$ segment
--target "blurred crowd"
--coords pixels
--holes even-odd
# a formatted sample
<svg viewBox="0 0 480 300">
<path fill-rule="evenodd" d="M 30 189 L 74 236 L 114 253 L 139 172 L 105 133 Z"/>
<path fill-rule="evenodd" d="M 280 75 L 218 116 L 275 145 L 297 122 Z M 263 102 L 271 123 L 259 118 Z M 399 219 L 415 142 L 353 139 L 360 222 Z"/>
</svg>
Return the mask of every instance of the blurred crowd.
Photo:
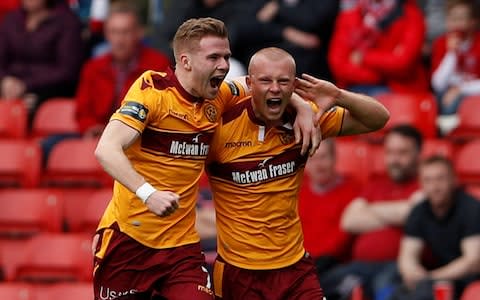
<svg viewBox="0 0 480 300">
<path fill-rule="evenodd" d="M 211 16 L 223 20 L 229 29 L 232 51 L 230 78 L 245 75 L 249 57 L 262 47 L 273 46 L 285 49 L 296 58 L 298 74 L 308 73 L 334 82 L 343 88 L 381 98 L 387 95 L 411 95 L 416 99 L 431 97 L 436 124 L 433 133 L 427 133 L 414 124 L 397 124 L 381 134 L 381 139 L 342 140 L 337 144 L 327 139 L 306 166 L 306 178 L 301 192 L 299 209 L 304 231 L 306 248 L 316 261 L 322 284 L 328 299 L 345 299 L 359 286 L 370 299 L 427 299 L 437 278 L 453 281 L 457 295 L 480 275 L 480 202 L 470 195 L 470 186 L 480 185 L 480 179 L 469 186 L 457 172 L 457 154 L 466 141 L 449 140 L 449 135 L 458 125 L 458 112 L 468 101 L 480 101 L 480 0 L 185 0 L 181 1 L 157 0 L 2 0 L 0 4 L 0 101 L 20 101 L 28 110 L 29 130 L 34 126 L 37 111 L 53 99 L 66 99 L 74 104 L 75 131 L 47 135 L 40 139 L 45 165 L 53 148 L 67 139 L 97 139 L 133 81 L 148 69 L 161 71 L 174 65 L 171 42 L 178 25 L 190 18 Z M 199 203 L 198 228 L 207 250 L 215 250 L 214 212 L 209 200 L 208 184 L 204 184 Z M 340 168 L 345 158 L 340 148 L 359 142 L 369 150 L 369 167 L 349 174 Z M 424 156 L 426 138 L 447 143 L 452 151 L 443 154 L 440 147 Z M 401 96 L 393 107 L 402 107 Z M 374 159 L 380 167 L 373 171 Z"/>
</svg>

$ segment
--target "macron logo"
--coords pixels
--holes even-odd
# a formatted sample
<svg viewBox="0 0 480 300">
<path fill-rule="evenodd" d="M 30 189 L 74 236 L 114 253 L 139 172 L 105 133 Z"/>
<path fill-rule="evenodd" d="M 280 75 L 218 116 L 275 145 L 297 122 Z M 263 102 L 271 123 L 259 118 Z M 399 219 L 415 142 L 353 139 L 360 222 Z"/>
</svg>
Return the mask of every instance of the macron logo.
<svg viewBox="0 0 480 300">
<path fill-rule="evenodd" d="M 245 147 L 249 147 L 253 146 L 253 143 L 250 141 L 239 141 L 235 142 L 229 142 L 225 143 L 224 147 L 227 148 Z"/>
</svg>

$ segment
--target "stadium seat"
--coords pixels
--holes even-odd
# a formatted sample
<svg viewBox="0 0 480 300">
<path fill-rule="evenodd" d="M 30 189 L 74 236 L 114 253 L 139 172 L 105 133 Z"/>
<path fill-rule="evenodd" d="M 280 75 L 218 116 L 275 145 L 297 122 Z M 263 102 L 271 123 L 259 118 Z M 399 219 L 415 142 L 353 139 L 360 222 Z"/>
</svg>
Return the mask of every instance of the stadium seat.
<svg viewBox="0 0 480 300">
<path fill-rule="evenodd" d="M 433 155 L 440 155 L 445 157 L 449 159 L 453 159 L 455 150 L 454 145 L 449 140 L 445 139 L 438 138 L 438 139 L 425 139 L 422 148 L 422 152 L 421 154 L 422 158 L 426 158 Z"/>
<path fill-rule="evenodd" d="M 38 144 L 30 141 L 22 140 L 0 140 L 0 186 L 4 186 L 30 188 L 38 186 L 41 169 L 41 151 Z"/>
<path fill-rule="evenodd" d="M 436 124 L 437 112 L 437 106 L 435 98 L 432 94 L 411 94 L 389 93 L 383 93 L 375 97 L 390 111 L 390 119 L 382 130 L 364 135 L 370 140 L 377 142 L 381 141 L 385 133 L 393 126 L 401 124 L 409 124 L 417 128 L 422 134 L 424 138 L 434 138 L 438 136 Z"/>
<path fill-rule="evenodd" d="M 480 153 L 480 140 L 475 140 L 466 144 L 457 151 L 454 163 L 455 168 L 461 183 L 468 185 L 480 185 L 480 161 L 477 157 Z"/>
<path fill-rule="evenodd" d="M 88 201 L 95 192 L 99 190 L 99 188 L 94 188 L 89 187 L 85 188 L 61 188 L 62 193 L 64 198 L 64 210 L 63 214 L 64 218 L 64 223 L 66 231 L 71 232 L 76 230 L 80 228 L 83 221 L 83 212 L 85 208 Z"/>
<path fill-rule="evenodd" d="M 464 99 L 460 105 L 458 110 L 457 115 L 459 119 L 459 124 L 457 128 L 456 128 L 447 135 L 448 138 L 453 140 L 457 142 L 463 142 L 471 140 L 476 138 L 480 138 L 480 118 L 478 117 L 478 113 L 480 110 L 480 95 L 475 96 L 470 96 Z"/>
<path fill-rule="evenodd" d="M 467 185 L 465 188 L 466 192 L 473 196 L 474 197 L 478 200 L 480 201 L 480 185 Z"/>
<path fill-rule="evenodd" d="M 0 299 L 5 300 L 38 300 L 35 296 L 35 291 L 33 286 L 26 283 L 12 282 L 4 282 L 0 284 Z"/>
<path fill-rule="evenodd" d="M 35 287 L 35 300 L 48 300 L 57 299 L 80 300 L 91 300 L 94 298 L 93 289 L 93 283 L 78 282 L 76 283 L 59 283 L 48 285 L 40 285 Z"/>
<path fill-rule="evenodd" d="M 24 260 L 25 250 L 25 246 L 28 242 L 29 238 L 24 239 L 0 239 L 0 263 L 1 279 L 8 281 L 13 281 L 13 275 L 17 266 L 20 261 Z"/>
<path fill-rule="evenodd" d="M 95 158 L 94 153 L 98 140 L 96 139 L 72 139 L 68 140 L 64 140 L 54 146 L 48 160 L 45 172 L 42 175 L 42 186 L 49 186 L 78 187 L 94 187 L 107 186 L 111 185 L 112 181 L 109 176 L 105 173 L 100 165 Z"/>
<path fill-rule="evenodd" d="M 355 140 L 341 139 L 337 139 L 336 146 L 336 168 L 339 173 L 354 178 L 360 183 L 366 183 L 370 175 L 369 158 L 369 146 L 366 142 Z"/>
<path fill-rule="evenodd" d="M 78 131 L 75 115 L 76 105 L 74 98 L 52 98 L 44 102 L 38 109 L 35 114 L 33 121 L 32 135 L 35 137 L 42 137 L 59 134 L 70 133 L 77 133 Z"/>
<path fill-rule="evenodd" d="M 48 232 L 60 232 L 62 228 L 63 208 L 63 204 L 61 195 L 54 191 L 46 189 L 9 189 L 7 190 L 0 190 L 0 235 L 12 237 L 25 236 L 29 236 L 43 231 Z"/>
<path fill-rule="evenodd" d="M 87 282 L 92 280 L 92 272 L 91 235 L 81 234 L 61 233 L 41 233 L 31 238 L 25 246 L 25 254 L 22 259 L 17 265 L 12 278 L 16 281 L 47 282 L 72 281 L 82 281 Z"/>
<path fill-rule="evenodd" d="M 27 135 L 28 111 L 23 101 L 21 100 L 9 101 L 0 99 L 0 111 L 2 112 L 0 115 L 0 138 L 25 138 Z"/>
<path fill-rule="evenodd" d="M 464 291 L 462 295 L 460 300 L 478 300 L 480 297 L 480 279 L 469 284 Z"/>
<path fill-rule="evenodd" d="M 88 233 L 92 235 L 95 231 L 98 225 L 99 221 L 102 216 L 104 211 L 112 197 L 112 188 L 103 188 L 105 189 L 100 189 L 94 192 L 88 197 L 87 197 L 83 203 L 83 209 L 77 212 L 80 216 L 80 217 L 77 223 L 70 223 L 70 230 L 74 232 L 81 232 Z"/>
<path fill-rule="evenodd" d="M 385 162 L 385 151 L 383 145 L 370 145 L 368 155 L 370 163 L 370 175 L 369 179 L 371 180 L 377 178 L 382 178 L 386 176 L 388 176 L 386 167 Z"/>
</svg>

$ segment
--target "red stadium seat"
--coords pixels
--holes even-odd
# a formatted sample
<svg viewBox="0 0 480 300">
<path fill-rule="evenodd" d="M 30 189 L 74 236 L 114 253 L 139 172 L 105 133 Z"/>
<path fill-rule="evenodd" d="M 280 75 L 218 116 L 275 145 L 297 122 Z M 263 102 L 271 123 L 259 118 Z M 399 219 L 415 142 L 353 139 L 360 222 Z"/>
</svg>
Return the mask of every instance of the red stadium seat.
<svg viewBox="0 0 480 300">
<path fill-rule="evenodd" d="M 35 234 L 42 231 L 55 232 L 60 232 L 62 228 L 63 206 L 62 198 L 59 193 L 45 189 L 11 189 L 7 190 L 0 190 L 0 234 L 11 236 L 27 236 Z"/>
<path fill-rule="evenodd" d="M 474 197 L 478 200 L 480 201 L 480 185 L 467 185 L 466 188 L 466 192 L 473 196 Z"/>
<path fill-rule="evenodd" d="M 0 140 L 0 186 L 21 186 L 19 187 L 29 188 L 38 186 L 41 168 L 41 153 L 40 146 L 36 143 L 30 141 L 20 140 Z"/>
<path fill-rule="evenodd" d="M 25 254 L 22 261 L 18 263 L 13 276 L 14 280 L 19 281 L 46 282 L 73 281 L 83 281 L 87 282 L 92 280 L 92 271 L 91 236 L 83 234 L 64 234 L 43 233 L 35 236 L 29 240 L 25 247 Z"/>
<path fill-rule="evenodd" d="M 388 176 L 385 161 L 385 151 L 383 145 L 370 145 L 369 151 L 370 169 L 370 179 L 381 178 L 387 176 Z"/>
<path fill-rule="evenodd" d="M 337 139 L 336 144 L 336 165 L 337 171 L 341 174 L 349 176 L 355 179 L 360 183 L 365 183 L 368 179 L 370 174 L 369 161 L 369 146 L 366 142 L 346 139 Z"/>
<path fill-rule="evenodd" d="M 111 185 L 112 181 L 109 176 L 105 173 L 93 154 L 97 144 L 97 139 L 70 139 L 64 140 L 54 146 L 48 160 L 46 169 L 42 177 L 42 185 L 47 186 L 67 186 L 71 187 L 90 186 L 98 187 Z"/>
<path fill-rule="evenodd" d="M 78 230 L 83 222 L 83 213 L 89 200 L 95 192 L 99 190 L 99 188 L 62 188 L 62 193 L 64 197 L 64 213 L 63 211 L 64 221 L 66 226 L 66 230 L 71 232 L 72 231 Z"/>
<path fill-rule="evenodd" d="M 469 284 L 464 291 L 461 297 L 461 300 L 478 300 L 480 296 L 480 279 Z"/>
<path fill-rule="evenodd" d="M 25 283 L 13 282 L 4 282 L 0 284 L 0 299 L 5 300 L 37 300 L 33 286 Z"/>
<path fill-rule="evenodd" d="M 440 155 L 445 157 L 449 159 L 453 159 L 454 157 L 454 153 L 455 151 L 454 146 L 449 140 L 445 139 L 425 139 L 422 147 L 422 151 L 421 155 L 423 159 L 429 156 L 436 155 Z"/>
<path fill-rule="evenodd" d="M 41 137 L 58 134 L 69 133 L 78 133 L 77 123 L 75 118 L 76 104 L 74 98 L 53 98 L 47 100 L 39 107 L 34 116 L 32 134 L 35 137 Z"/>
<path fill-rule="evenodd" d="M 60 283 L 49 285 L 40 285 L 35 287 L 35 300 L 48 300 L 57 299 L 80 300 L 91 300 L 94 298 L 93 287 L 93 283 L 76 282 L 78 283 Z"/>
<path fill-rule="evenodd" d="M 98 225 L 99 221 L 103 214 L 108 204 L 112 197 L 112 188 L 104 188 L 92 193 L 83 203 L 83 210 L 79 211 L 82 213 L 77 212 L 81 216 L 79 222 L 76 224 L 71 224 L 70 230 L 76 232 L 84 232 L 93 235 Z"/>
<path fill-rule="evenodd" d="M 458 110 L 457 115 L 459 118 L 459 123 L 458 127 L 448 134 L 448 138 L 456 141 L 461 142 L 471 140 L 476 138 L 480 138 L 480 118 L 478 117 L 478 113 L 480 110 L 480 95 L 475 96 L 470 96 L 463 100 Z"/>
<path fill-rule="evenodd" d="M 436 125 L 437 111 L 437 105 L 434 96 L 430 94 L 411 94 L 385 93 L 375 97 L 390 111 L 390 119 L 382 130 L 367 134 L 366 137 L 377 142 L 381 140 L 385 133 L 393 126 L 401 124 L 409 124 L 417 128 L 422 134 L 424 138 L 433 138 L 437 137 L 437 129 Z"/>
<path fill-rule="evenodd" d="M 480 140 L 474 140 L 464 145 L 456 154 L 456 158 L 454 162 L 455 167 L 461 183 L 466 184 L 471 184 L 480 185 L 480 161 L 477 157 L 480 153 Z"/>
<path fill-rule="evenodd" d="M 21 100 L 9 101 L 0 99 L 0 138 L 25 138 L 27 135 L 28 111 L 23 101 Z"/>
<path fill-rule="evenodd" d="M 25 250 L 25 246 L 28 242 L 29 238 L 25 239 L 0 239 L 0 267 L 3 279 L 9 281 L 13 281 L 13 276 L 17 266 L 20 261 L 24 260 Z M 0 299 L 4 299 L 1 296 Z"/>
</svg>

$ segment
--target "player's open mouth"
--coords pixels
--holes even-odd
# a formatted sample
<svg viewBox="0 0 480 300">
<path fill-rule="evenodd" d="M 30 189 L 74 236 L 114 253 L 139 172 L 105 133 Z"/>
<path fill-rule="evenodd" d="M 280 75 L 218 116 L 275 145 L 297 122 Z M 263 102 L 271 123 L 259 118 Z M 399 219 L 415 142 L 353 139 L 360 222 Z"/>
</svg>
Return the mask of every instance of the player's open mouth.
<svg viewBox="0 0 480 300">
<path fill-rule="evenodd" d="M 220 76 L 215 76 L 210 79 L 210 84 L 212 88 L 218 88 L 221 84 L 223 81 L 225 77 L 224 75 L 218 75 Z"/>
<path fill-rule="evenodd" d="M 282 104 L 282 100 L 279 98 L 270 98 L 272 99 L 267 99 L 266 104 L 267 102 L 267 106 L 271 109 L 276 109 L 280 108 L 281 104 Z"/>
</svg>

